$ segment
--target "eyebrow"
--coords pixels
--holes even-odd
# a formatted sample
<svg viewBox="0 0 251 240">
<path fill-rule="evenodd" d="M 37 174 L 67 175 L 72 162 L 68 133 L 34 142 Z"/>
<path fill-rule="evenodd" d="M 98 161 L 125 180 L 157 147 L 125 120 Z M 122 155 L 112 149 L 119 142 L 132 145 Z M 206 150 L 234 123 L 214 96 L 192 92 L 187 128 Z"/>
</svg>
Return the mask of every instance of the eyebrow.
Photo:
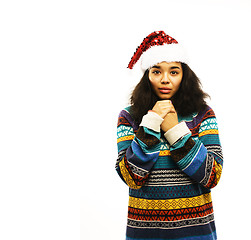
<svg viewBox="0 0 251 240">
<path fill-rule="evenodd" d="M 181 68 L 177 66 L 174 66 L 170 68 L 172 69 L 176 69 L 176 68 L 180 69 Z"/>
<path fill-rule="evenodd" d="M 156 65 L 151 68 L 155 68 L 160 69 L 160 66 L 156 66 Z"/>
<path fill-rule="evenodd" d="M 169 69 L 179 69 L 181 68 L 177 66 L 173 66 Z M 160 69 L 162 67 L 155 65 L 151 68 L 155 68 Z"/>
</svg>

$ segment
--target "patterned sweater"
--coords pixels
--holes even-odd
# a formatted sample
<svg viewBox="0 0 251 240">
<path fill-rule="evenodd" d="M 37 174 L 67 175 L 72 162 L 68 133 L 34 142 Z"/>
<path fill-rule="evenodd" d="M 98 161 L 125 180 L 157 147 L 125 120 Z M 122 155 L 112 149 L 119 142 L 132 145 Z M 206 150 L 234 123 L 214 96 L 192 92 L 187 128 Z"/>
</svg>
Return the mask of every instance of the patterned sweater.
<svg viewBox="0 0 251 240">
<path fill-rule="evenodd" d="M 129 187 L 129 201 L 126 240 L 163 240 L 167 239 L 198 240 L 217 240 L 214 219 L 213 208 L 210 189 L 216 186 L 219 181 L 221 175 L 223 163 L 223 159 L 221 147 L 219 139 L 217 123 L 213 110 L 209 107 L 202 111 L 185 118 L 179 117 L 179 124 L 174 127 L 164 134 L 160 129 L 160 125 L 163 119 L 153 112 L 149 112 L 143 118 L 140 126 L 134 121 L 130 114 L 130 106 L 121 111 L 118 119 L 117 134 L 118 158 L 116 164 L 116 169 L 120 177 Z"/>
</svg>

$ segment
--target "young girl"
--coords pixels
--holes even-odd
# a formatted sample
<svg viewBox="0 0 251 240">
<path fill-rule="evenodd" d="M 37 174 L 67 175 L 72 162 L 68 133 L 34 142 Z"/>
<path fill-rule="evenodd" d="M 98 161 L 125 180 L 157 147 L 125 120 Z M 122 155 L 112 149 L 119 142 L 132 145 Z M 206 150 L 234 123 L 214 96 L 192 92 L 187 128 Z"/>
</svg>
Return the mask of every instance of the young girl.
<svg viewBox="0 0 251 240">
<path fill-rule="evenodd" d="M 215 227 L 211 194 L 211 188 L 215 187 L 219 181 L 222 170 L 223 160 L 216 119 L 213 110 L 206 104 L 205 98 L 209 96 L 200 89 L 200 81 L 187 64 L 187 58 L 183 49 L 177 41 L 160 30 L 149 34 L 137 49 L 128 66 L 130 70 L 141 57 L 141 67 L 144 73 L 143 77 L 134 90 L 131 97 L 131 106 L 121 111 L 118 121 L 117 141 L 118 147 L 118 158 L 116 164 L 116 169 L 120 177 L 129 187 L 129 201 L 126 240 L 158 240 L 171 239 L 194 240 L 217 240 Z"/>
</svg>

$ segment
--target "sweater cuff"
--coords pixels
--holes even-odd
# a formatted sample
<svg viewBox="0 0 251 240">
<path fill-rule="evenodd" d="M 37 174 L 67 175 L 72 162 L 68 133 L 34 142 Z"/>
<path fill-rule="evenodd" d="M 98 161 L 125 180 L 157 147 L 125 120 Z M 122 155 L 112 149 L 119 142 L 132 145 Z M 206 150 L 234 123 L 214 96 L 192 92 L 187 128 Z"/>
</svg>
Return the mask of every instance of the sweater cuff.
<svg viewBox="0 0 251 240">
<path fill-rule="evenodd" d="M 186 135 L 191 133 L 190 129 L 187 126 L 185 122 L 181 122 L 175 126 L 167 131 L 164 135 L 167 140 L 168 141 L 170 145 L 172 145 L 178 141 L 180 139 Z"/>
<path fill-rule="evenodd" d="M 160 127 L 161 123 L 165 120 L 162 118 L 156 113 L 152 111 L 150 111 L 145 115 L 143 116 L 140 126 L 146 127 L 156 132 L 160 132 Z"/>
</svg>

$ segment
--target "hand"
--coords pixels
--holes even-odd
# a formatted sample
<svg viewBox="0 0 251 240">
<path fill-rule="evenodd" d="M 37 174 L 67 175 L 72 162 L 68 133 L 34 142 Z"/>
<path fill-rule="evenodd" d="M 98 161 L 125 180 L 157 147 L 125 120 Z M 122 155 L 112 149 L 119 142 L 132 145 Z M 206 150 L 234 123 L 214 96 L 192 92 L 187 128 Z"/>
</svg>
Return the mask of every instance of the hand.
<svg viewBox="0 0 251 240">
<path fill-rule="evenodd" d="M 162 101 L 157 101 L 152 110 L 156 113 L 161 117 L 164 119 L 165 118 L 167 114 L 172 113 L 176 113 L 176 112 L 170 100 L 160 100 Z"/>
<path fill-rule="evenodd" d="M 178 121 L 178 117 L 176 111 L 175 112 L 171 112 L 166 115 L 164 119 L 164 120 L 161 125 L 161 129 L 165 132 L 166 132 L 170 129 L 177 125 L 179 123 Z M 174 107 L 173 108 L 174 110 Z"/>
</svg>

